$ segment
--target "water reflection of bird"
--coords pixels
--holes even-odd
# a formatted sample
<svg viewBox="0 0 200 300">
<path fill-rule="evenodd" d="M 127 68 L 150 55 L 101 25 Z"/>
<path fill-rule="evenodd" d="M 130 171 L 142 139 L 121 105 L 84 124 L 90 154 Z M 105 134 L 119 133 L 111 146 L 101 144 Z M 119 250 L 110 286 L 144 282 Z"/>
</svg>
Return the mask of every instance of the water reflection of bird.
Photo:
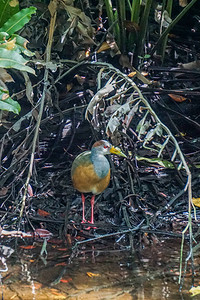
<svg viewBox="0 0 200 300">
<path fill-rule="evenodd" d="M 105 190 L 108 185 L 110 181 L 110 165 L 105 155 L 108 154 L 116 154 L 120 156 L 127 157 L 120 149 L 113 146 L 107 141 L 101 140 L 94 143 L 92 147 L 91 151 L 86 151 L 78 155 L 75 159 L 72 165 L 71 174 L 73 184 L 76 189 L 81 192 L 82 204 L 83 211 L 82 216 L 82 223 L 86 223 L 85 214 L 85 197 L 83 193 L 92 193 L 91 204 L 91 219 L 90 223 L 94 225 L 94 215 L 93 217 L 95 195 L 99 194 Z"/>
</svg>

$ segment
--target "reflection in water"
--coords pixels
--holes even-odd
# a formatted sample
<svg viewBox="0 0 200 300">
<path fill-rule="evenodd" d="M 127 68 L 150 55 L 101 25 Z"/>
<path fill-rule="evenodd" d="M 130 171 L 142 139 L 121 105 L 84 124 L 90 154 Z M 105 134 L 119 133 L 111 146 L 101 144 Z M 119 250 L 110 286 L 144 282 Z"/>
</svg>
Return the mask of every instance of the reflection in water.
<svg viewBox="0 0 200 300">
<path fill-rule="evenodd" d="M 8 269 L 7 273 L 2 274 L 4 299 L 35 299 L 39 300 L 44 299 L 50 299 L 91 300 L 95 299 L 102 300 L 106 299 L 127 300 L 157 300 L 168 299 L 172 300 L 181 299 L 191 299 L 191 297 L 185 290 L 182 295 L 178 291 L 178 275 L 179 261 L 180 241 L 161 240 L 155 245 L 149 245 L 140 250 L 133 253 L 116 249 L 106 249 L 103 243 L 93 245 L 87 244 L 80 247 L 69 265 L 69 259 L 70 253 L 67 249 L 53 243 L 48 243 L 47 247 L 48 255 L 45 259 L 40 257 L 41 243 L 35 244 L 35 248 L 30 247 L 20 248 L 16 251 L 7 259 Z"/>
</svg>

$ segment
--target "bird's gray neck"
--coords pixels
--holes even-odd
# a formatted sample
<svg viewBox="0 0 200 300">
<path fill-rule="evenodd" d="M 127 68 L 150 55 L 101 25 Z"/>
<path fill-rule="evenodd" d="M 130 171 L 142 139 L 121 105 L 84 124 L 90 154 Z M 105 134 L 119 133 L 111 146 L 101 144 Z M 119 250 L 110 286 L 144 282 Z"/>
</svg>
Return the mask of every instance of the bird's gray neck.
<svg viewBox="0 0 200 300">
<path fill-rule="evenodd" d="M 97 175 L 99 178 L 103 178 L 108 174 L 110 167 L 109 163 L 106 157 L 102 154 L 97 151 L 94 151 L 94 149 L 92 149 L 91 154 L 91 159 L 94 166 L 95 171 Z"/>
</svg>

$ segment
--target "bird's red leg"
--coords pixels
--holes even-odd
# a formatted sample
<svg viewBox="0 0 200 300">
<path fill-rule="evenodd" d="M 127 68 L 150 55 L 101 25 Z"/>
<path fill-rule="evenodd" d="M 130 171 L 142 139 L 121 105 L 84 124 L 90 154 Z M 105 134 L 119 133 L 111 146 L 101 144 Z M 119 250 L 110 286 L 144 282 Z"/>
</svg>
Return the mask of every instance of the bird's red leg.
<svg viewBox="0 0 200 300">
<path fill-rule="evenodd" d="M 80 223 L 84 223 L 87 222 L 85 218 L 85 197 L 83 193 L 81 194 L 82 202 L 82 222 Z"/>
<path fill-rule="evenodd" d="M 94 224 L 94 209 L 95 195 L 93 195 L 91 199 L 91 219 L 90 223 L 93 224 Z"/>
</svg>

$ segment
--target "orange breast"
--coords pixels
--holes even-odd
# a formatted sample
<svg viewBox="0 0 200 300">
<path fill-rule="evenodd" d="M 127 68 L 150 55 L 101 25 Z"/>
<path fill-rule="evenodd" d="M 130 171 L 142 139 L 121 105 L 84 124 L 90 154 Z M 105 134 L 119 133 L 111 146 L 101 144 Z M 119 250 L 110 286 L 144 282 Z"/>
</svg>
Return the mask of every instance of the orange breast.
<svg viewBox="0 0 200 300">
<path fill-rule="evenodd" d="M 94 171 L 93 165 L 91 164 L 86 164 L 88 165 L 77 166 L 74 171 L 72 177 L 73 184 L 76 189 L 81 192 L 84 193 L 92 192 L 94 194 L 99 194 L 106 189 L 110 181 L 110 169 L 107 175 L 103 178 L 99 178 Z"/>
</svg>

